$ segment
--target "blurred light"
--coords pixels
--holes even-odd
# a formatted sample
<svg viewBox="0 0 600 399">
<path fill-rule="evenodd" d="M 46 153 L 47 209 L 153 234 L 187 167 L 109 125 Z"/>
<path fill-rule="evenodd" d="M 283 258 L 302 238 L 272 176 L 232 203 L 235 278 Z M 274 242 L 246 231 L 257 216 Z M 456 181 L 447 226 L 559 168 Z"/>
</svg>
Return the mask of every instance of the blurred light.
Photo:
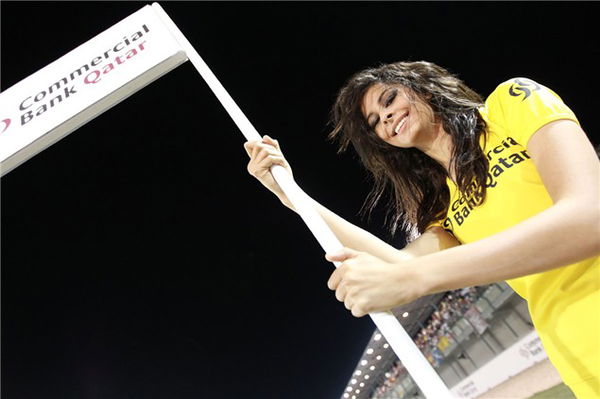
<svg viewBox="0 0 600 399">
<path fill-rule="evenodd" d="M 389 344 L 387 343 L 382 346 L 387 349 L 389 346 Z"/>
<path fill-rule="evenodd" d="M 352 387 L 348 386 L 346 389 L 347 393 L 348 392 L 352 391 Z"/>
<path fill-rule="evenodd" d="M 364 379 L 369 379 L 370 376 L 368 374 L 364 376 Z"/>
<path fill-rule="evenodd" d="M 370 369 L 370 370 L 374 370 L 375 368 L 375 366 L 371 366 Z"/>
<path fill-rule="evenodd" d="M 360 370 L 356 370 L 355 373 L 357 375 L 361 375 L 362 373 L 362 371 Z"/>
<path fill-rule="evenodd" d="M 356 395 L 354 395 L 353 394 L 352 399 L 356 399 Z"/>
<path fill-rule="evenodd" d="M 378 334 L 375 335 L 374 338 L 375 341 L 379 341 L 381 339 L 382 335 L 378 333 Z"/>
<path fill-rule="evenodd" d="M 365 365 L 368 363 L 367 360 L 363 360 L 359 363 L 364 366 Z"/>
<path fill-rule="evenodd" d="M 354 377 L 351 381 L 351 384 L 355 384 L 357 381 Z"/>
<path fill-rule="evenodd" d="M 381 360 L 381 355 L 379 355 L 375 358 L 378 360 Z"/>
<path fill-rule="evenodd" d="M 364 387 L 365 383 L 364 385 L 364 382 L 361 382 L 359 385 L 361 388 Z"/>
<path fill-rule="evenodd" d="M 349 398 L 350 395 L 348 393 L 344 393 L 343 397 L 345 398 Z"/>
<path fill-rule="evenodd" d="M 355 392 L 355 393 L 359 394 L 360 393 L 360 389 L 356 389 Z"/>
<path fill-rule="evenodd" d="M 368 354 L 372 354 L 373 353 L 373 349 L 372 348 L 368 348 L 366 352 Z"/>
<path fill-rule="evenodd" d="M 404 312 L 402 315 L 403 318 L 405 318 L 409 316 L 409 312 Z"/>
</svg>

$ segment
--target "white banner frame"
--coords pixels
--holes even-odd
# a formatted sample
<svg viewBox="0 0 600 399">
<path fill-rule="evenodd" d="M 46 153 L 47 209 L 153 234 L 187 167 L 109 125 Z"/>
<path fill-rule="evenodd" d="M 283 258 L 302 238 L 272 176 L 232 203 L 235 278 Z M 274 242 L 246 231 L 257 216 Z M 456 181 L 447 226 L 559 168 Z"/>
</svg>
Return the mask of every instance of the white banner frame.
<svg viewBox="0 0 600 399">
<path fill-rule="evenodd" d="M 178 45 L 174 54 L 161 62 L 137 75 L 125 84 L 118 87 L 84 109 L 76 111 L 69 117 L 65 117 L 56 124 L 49 123 L 47 128 L 30 134 L 25 140 L 21 139 L 7 140 L 6 132 L 12 122 L 4 123 L 6 116 L 0 115 L 0 171 L 2 176 L 33 156 L 159 77 L 186 61 L 187 57 L 209 86 L 247 140 L 261 140 L 260 135 L 183 34 L 158 3 L 152 3 L 128 18 L 151 7 Z M 375 313 L 369 315 L 425 396 L 431 399 L 445 399 L 454 397 L 430 364 L 392 313 L 388 311 Z M 282 166 L 273 166 L 271 173 L 325 252 L 330 253 L 340 250 L 343 246 L 314 208 L 310 199 L 296 183 Z M 0 94 L 4 98 L 17 92 L 16 88 L 23 86 L 25 81 L 37 79 L 43 73 L 85 45 L 84 44 L 65 56 Z M 90 42 L 114 28 L 113 27 L 94 38 Z M 339 261 L 334 265 L 339 268 Z M 6 149 L 2 153 L 2 145 Z M 4 111 L 0 106 L 0 113 Z"/>
</svg>

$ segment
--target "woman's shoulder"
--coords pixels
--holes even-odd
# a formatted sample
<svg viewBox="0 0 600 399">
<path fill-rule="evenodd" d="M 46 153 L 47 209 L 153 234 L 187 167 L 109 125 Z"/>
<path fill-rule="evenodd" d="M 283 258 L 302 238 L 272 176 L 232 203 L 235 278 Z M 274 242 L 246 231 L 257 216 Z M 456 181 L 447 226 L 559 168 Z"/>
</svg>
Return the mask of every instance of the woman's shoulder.
<svg viewBox="0 0 600 399">
<path fill-rule="evenodd" d="M 553 90 L 532 79 L 525 77 L 514 77 L 499 84 L 487 98 L 484 105 L 479 111 L 488 124 L 501 127 L 503 131 L 524 144 L 528 142 L 529 138 L 543 125 L 557 119 L 571 119 L 578 123 L 575 115 L 572 111 Z"/>
<path fill-rule="evenodd" d="M 486 104 L 492 100 L 507 98 L 513 98 L 520 97 L 521 100 L 524 100 L 530 96 L 534 92 L 540 90 L 543 86 L 534 80 L 527 77 L 514 77 L 504 81 L 497 85 L 490 95 L 486 98 Z"/>
<path fill-rule="evenodd" d="M 506 120 L 511 118 L 517 114 L 512 109 L 514 104 L 522 102 L 542 87 L 538 82 L 528 77 L 520 76 L 507 79 L 499 83 L 487 97 L 479 111 L 487 125 L 488 136 L 497 136 L 505 139 L 510 122 Z"/>
</svg>

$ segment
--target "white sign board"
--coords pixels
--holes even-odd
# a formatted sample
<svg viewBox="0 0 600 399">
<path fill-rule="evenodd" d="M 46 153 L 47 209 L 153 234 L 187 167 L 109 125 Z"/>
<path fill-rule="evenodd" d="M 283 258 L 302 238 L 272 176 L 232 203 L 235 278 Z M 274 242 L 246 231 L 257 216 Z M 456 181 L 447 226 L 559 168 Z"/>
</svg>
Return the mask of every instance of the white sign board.
<svg viewBox="0 0 600 399">
<path fill-rule="evenodd" d="M 187 56 L 162 22 L 153 7 L 148 5 L 108 29 L 0 94 L 0 173 L 3 175 L 87 122 L 187 60 Z"/>
<path fill-rule="evenodd" d="M 458 398 L 475 398 L 537 363 L 547 358 L 547 355 L 543 348 L 541 341 L 536 331 L 532 331 L 503 352 L 456 385 L 450 389 Z"/>
</svg>

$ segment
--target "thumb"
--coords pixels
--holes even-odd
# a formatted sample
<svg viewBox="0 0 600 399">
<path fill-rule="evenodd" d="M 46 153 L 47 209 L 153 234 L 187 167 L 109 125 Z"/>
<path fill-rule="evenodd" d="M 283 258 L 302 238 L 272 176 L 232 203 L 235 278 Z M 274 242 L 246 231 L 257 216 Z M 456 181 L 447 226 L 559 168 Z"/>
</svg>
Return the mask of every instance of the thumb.
<svg viewBox="0 0 600 399">
<path fill-rule="evenodd" d="M 358 255 L 358 252 L 352 249 L 345 247 L 340 250 L 330 253 L 326 253 L 325 257 L 328 261 L 333 262 L 335 261 L 342 262 L 350 258 L 352 258 Z"/>
</svg>

